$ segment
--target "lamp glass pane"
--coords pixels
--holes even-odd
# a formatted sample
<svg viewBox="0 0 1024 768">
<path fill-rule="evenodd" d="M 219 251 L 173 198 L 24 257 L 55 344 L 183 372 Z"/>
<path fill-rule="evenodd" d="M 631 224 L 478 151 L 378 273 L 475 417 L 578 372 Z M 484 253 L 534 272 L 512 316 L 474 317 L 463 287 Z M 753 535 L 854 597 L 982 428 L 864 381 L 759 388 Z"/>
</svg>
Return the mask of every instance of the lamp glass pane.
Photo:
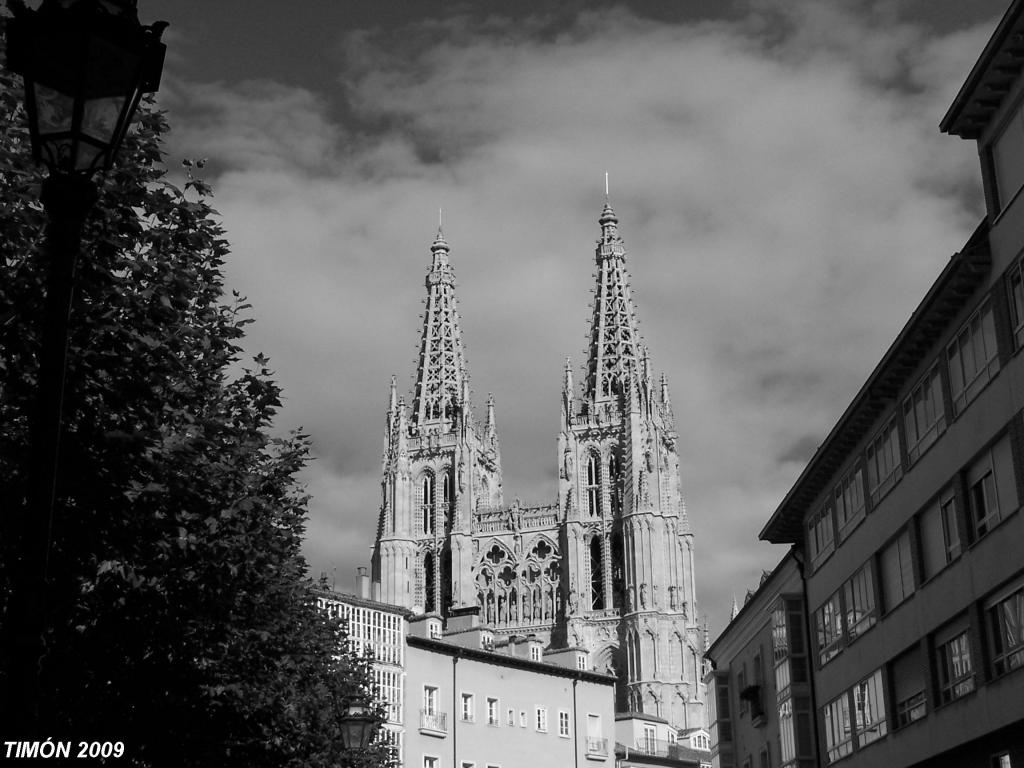
<svg viewBox="0 0 1024 768">
<path fill-rule="evenodd" d="M 123 96 L 100 98 L 85 100 L 81 129 L 82 133 L 101 142 L 106 145 L 110 143 L 114 137 L 125 99 Z"/>
<path fill-rule="evenodd" d="M 105 160 L 108 147 L 81 140 L 78 143 L 77 152 L 75 158 L 75 170 L 83 171 L 88 170 L 98 170 Z"/>
<path fill-rule="evenodd" d="M 34 83 L 38 128 L 40 134 L 46 134 L 66 132 L 70 131 L 72 126 L 74 102 L 72 98 L 58 91 L 36 82 Z"/>
</svg>

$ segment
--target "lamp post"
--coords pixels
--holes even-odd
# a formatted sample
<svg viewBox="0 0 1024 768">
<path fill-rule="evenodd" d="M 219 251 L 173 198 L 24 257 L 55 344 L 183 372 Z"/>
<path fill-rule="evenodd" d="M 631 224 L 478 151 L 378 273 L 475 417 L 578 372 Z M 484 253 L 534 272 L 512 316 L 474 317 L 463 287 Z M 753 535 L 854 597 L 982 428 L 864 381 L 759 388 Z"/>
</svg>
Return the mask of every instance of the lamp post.
<svg viewBox="0 0 1024 768">
<path fill-rule="evenodd" d="M 31 736 L 37 723 L 40 699 L 39 674 L 45 653 L 46 603 L 49 558 L 55 506 L 69 320 L 82 226 L 98 195 L 92 175 L 110 168 L 142 95 L 157 90 L 166 47 L 159 41 L 165 22 L 145 27 L 138 22 L 135 0 L 44 0 L 36 11 L 26 7 L 22 0 L 7 0 L 13 15 L 7 22 L 7 67 L 23 77 L 33 157 L 50 171 L 43 185 L 41 198 L 48 217 L 45 254 L 49 262 L 45 316 L 39 360 L 38 397 L 32 420 L 29 483 L 26 506 L 5 512 L 15 555 L 5 631 L 9 641 L 6 720 L 24 729 L 17 737 Z"/>
</svg>

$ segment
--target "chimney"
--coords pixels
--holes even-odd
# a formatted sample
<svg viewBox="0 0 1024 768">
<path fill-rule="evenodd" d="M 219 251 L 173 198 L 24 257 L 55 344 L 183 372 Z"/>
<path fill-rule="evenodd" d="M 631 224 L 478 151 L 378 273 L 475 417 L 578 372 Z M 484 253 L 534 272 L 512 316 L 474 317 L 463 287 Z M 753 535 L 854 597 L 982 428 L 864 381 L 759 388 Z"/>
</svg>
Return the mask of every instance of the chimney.
<svg viewBox="0 0 1024 768">
<path fill-rule="evenodd" d="M 364 599 L 370 599 L 370 579 L 366 567 L 358 567 L 357 570 L 359 586 L 359 596 Z"/>
</svg>

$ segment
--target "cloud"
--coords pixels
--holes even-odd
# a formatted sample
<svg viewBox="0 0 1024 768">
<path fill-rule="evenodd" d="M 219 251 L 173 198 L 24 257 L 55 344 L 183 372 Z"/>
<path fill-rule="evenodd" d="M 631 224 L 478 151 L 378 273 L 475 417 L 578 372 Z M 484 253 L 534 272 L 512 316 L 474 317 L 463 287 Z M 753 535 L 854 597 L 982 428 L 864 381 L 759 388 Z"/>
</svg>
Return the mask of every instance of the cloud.
<svg viewBox="0 0 1024 768">
<path fill-rule="evenodd" d="M 958 250 L 981 215 L 973 146 L 939 134 L 936 125 L 992 26 L 941 35 L 850 2 L 754 2 L 736 22 L 665 23 L 642 19 L 621 8 L 585 11 L 556 31 L 542 14 L 520 23 L 440 19 L 389 33 L 355 32 L 342 39 L 347 63 L 337 94 L 321 94 L 265 81 L 237 85 L 180 83 L 163 96 L 178 127 L 171 153 L 212 156 L 218 207 L 233 245 L 228 281 L 256 304 L 250 347 L 268 351 L 287 395 L 282 427 L 304 425 L 313 437 L 317 459 L 307 473 L 313 499 L 308 552 L 314 572 L 338 567 L 340 584 L 367 560 L 379 505 L 379 467 L 389 375 L 410 392 L 424 278 L 439 207 L 452 251 L 476 405 L 495 393 L 507 497 L 542 504 L 553 498 L 559 385 L 565 355 L 581 366 L 605 170 L 626 242 L 641 322 L 655 369 L 667 371 L 679 430 L 684 489 L 697 543 L 700 599 L 716 631 L 724 625 L 733 592 L 741 596 L 783 552 L 755 540 L 757 533 L 953 251 Z"/>
</svg>

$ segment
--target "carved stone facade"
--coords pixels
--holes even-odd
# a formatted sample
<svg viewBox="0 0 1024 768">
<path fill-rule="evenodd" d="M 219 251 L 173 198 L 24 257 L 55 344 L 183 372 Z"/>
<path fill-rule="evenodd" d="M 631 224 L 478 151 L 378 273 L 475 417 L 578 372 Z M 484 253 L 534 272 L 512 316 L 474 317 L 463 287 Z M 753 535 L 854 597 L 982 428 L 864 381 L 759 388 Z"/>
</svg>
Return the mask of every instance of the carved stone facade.
<svg viewBox="0 0 1024 768">
<path fill-rule="evenodd" d="M 383 499 L 372 566 L 383 601 L 444 616 L 452 609 L 478 605 L 481 619 L 500 635 L 537 635 L 551 648 L 578 647 L 589 651 L 590 667 L 619 675 L 618 708 L 658 715 L 679 728 L 707 727 L 701 665 L 704 642 L 695 597 L 693 540 L 681 491 L 674 421 L 666 377 L 653 378 L 647 352 L 638 332 L 617 218 L 606 201 L 596 253 L 597 286 L 586 376 L 580 394 L 574 391 L 571 363 L 566 361 L 558 442 L 559 489 L 556 503 L 536 508 L 504 502 L 493 398 L 489 398 L 483 425 L 473 419 L 447 242 L 440 231 L 433 245 L 413 406 L 399 398 L 392 378 L 382 485 Z"/>
</svg>

